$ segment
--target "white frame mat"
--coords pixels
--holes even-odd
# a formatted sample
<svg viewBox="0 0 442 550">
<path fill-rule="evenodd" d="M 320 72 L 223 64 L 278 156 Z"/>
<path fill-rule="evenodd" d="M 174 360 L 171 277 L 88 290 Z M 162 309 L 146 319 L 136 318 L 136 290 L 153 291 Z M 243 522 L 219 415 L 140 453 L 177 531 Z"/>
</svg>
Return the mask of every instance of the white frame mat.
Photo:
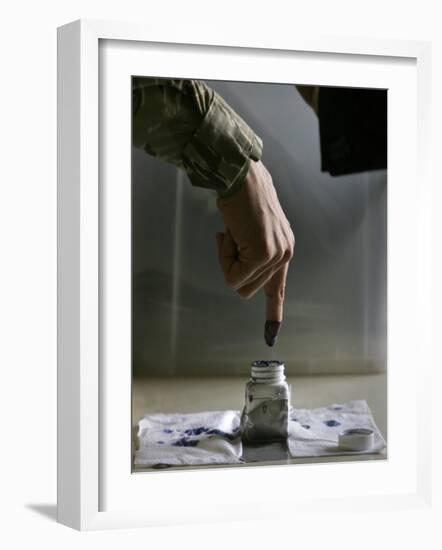
<svg viewBox="0 0 442 550">
<path fill-rule="evenodd" d="M 431 43 L 334 36 L 279 38 L 271 41 L 230 38 L 213 44 L 202 36 L 187 36 L 184 28 L 170 36 L 142 24 L 81 20 L 58 28 L 58 522 L 80 530 L 290 517 L 294 514 L 308 514 L 333 508 L 333 512 L 386 510 L 428 506 L 431 498 L 430 377 L 432 363 L 431 336 L 432 249 L 431 220 L 433 190 L 428 170 L 431 105 L 430 101 Z M 129 78 L 144 63 L 155 76 L 173 76 L 179 65 L 182 77 L 220 78 L 226 80 L 257 80 L 257 63 L 263 63 L 262 81 L 277 82 L 289 64 L 303 60 L 305 69 L 297 83 L 366 85 L 371 59 L 384 68 L 372 73 L 369 82 L 391 81 L 391 97 L 396 99 L 389 114 L 389 135 L 388 280 L 389 456 L 388 461 L 208 469 L 195 471 L 130 474 L 130 369 L 126 359 L 130 324 L 122 314 L 122 342 L 102 338 L 108 301 L 117 299 L 111 285 L 125 281 L 122 305 L 111 304 L 114 311 L 127 311 L 127 265 L 114 282 L 107 273 L 120 257 L 127 257 L 130 210 L 123 212 L 122 238 L 116 243 L 113 222 L 119 205 L 127 205 L 128 185 L 112 185 L 113 193 L 103 193 L 103 182 L 130 181 L 129 116 L 121 111 L 111 123 L 122 131 L 106 135 L 106 157 L 114 157 L 100 163 L 103 145 L 100 135 L 100 113 L 106 113 L 106 105 L 100 105 L 100 62 L 110 63 L 105 85 Z M 309 82 L 307 60 L 316 60 L 323 67 L 342 64 L 355 69 L 346 79 L 325 72 Z M 255 60 L 236 76 L 235 67 L 248 56 Z M 408 109 L 403 123 L 406 136 L 397 135 L 398 122 Z M 107 363 L 109 358 L 122 357 L 119 369 Z M 115 242 L 114 254 L 108 255 L 107 238 Z M 407 427 L 401 426 L 401 413 L 407 407 Z M 117 165 L 112 151 L 123 151 Z M 407 294 L 406 316 L 400 311 Z M 109 40 L 110 47 L 106 53 L 100 48 Z M 396 76 L 386 75 L 396 66 Z M 406 154 L 407 163 L 398 162 Z M 136 54 L 127 56 L 131 47 Z"/>
</svg>

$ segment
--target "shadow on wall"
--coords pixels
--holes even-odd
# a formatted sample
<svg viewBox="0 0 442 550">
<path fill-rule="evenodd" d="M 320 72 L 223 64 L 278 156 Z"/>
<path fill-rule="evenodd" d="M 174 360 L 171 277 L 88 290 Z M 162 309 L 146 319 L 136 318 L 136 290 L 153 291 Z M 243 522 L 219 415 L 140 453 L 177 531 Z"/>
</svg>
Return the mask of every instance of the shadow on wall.
<svg viewBox="0 0 442 550">
<path fill-rule="evenodd" d="M 133 236 L 134 240 L 133 317 L 133 362 L 135 375 L 169 376 L 248 375 L 250 362 L 257 358 L 279 358 L 284 360 L 289 374 L 305 374 L 347 372 L 366 373 L 384 369 L 386 360 L 386 172 L 382 171 L 333 178 L 320 172 L 320 157 L 317 119 L 293 86 L 210 82 L 262 138 L 264 143 L 263 161 L 270 170 L 282 205 L 296 235 L 296 250 L 288 276 L 284 326 L 275 349 L 267 348 L 263 340 L 264 304 L 262 293 L 246 302 L 226 287 L 218 265 L 214 234 L 223 228 L 213 192 L 192 187 L 185 176 L 174 168 L 139 151 L 133 151 Z"/>
</svg>

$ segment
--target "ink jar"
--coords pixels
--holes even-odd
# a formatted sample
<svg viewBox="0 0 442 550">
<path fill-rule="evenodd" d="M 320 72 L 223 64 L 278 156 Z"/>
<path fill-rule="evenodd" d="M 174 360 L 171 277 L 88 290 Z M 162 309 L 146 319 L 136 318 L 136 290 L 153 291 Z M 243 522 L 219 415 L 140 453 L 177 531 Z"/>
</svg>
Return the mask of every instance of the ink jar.
<svg viewBox="0 0 442 550">
<path fill-rule="evenodd" d="M 253 362 L 251 366 L 251 377 L 245 387 L 245 403 L 241 417 L 241 424 L 242 438 L 246 441 L 253 443 L 287 440 L 288 430 L 288 421 L 290 402 L 290 388 L 286 381 L 283 362 L 273 360 L 259 360 Z"/>
</svg>

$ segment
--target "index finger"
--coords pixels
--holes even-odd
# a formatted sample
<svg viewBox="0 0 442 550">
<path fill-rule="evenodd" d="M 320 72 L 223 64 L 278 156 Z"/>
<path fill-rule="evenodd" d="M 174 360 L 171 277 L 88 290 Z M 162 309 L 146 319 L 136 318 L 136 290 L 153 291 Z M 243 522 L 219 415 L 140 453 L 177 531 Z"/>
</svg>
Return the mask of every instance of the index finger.
<svg viewBox="0 0 442 550">
<path fill-rule="evenodd" d="M 275 321 L 281 323 L 283 318 L 283 309 L 284 303 L 286 282 L 289 265 L 287 261 L 271 278 L 264 286 L 265 296 L 266 294 L 266 321 Z"/>
</svg>

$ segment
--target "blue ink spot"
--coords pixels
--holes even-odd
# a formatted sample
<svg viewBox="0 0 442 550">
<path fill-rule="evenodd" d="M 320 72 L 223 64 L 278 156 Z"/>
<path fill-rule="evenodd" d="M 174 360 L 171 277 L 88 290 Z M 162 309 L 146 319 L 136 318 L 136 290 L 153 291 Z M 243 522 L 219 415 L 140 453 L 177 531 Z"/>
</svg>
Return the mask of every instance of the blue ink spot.
<svg viewBox="0 0 442 550">
<path fill-rule="evenodd" d="M 310 429 L 310 425 L 305 425 L 307 424 L 301 426 L 305 429 Z"/>
<path fill-rule="evenodd" d="M 225 438 L 231 441 L 239 437 L 240 433 L 240 425 L 232 429 L 232 433 L 222 431 L 216 428 L 210 428 L 202 426 L 195 428 L 189 428 L 180 433 L 184 435 L 172 445 L 179 446 L 196 446 L 199 440 L 195 440 L 189 441 L 188 438 L 190 436 L 198 436 L 203 434 L 207 434 L 210 437 L 217 435 Z"/>
<path fill-rule="evenodd" d="M 338 405 L 335 405 L 333 408 L 333 410 L 342 410 L 343 407 Z"/>
<path fill-rule="evenodd" d="M 184 433 L 187 435 L 200 435 L 208 431 L 208 428 L 203 427 L 199 427 L 197 428 L 190 428 L 185 430 Z"/>
<path fill-rule="evenodd" d="M 324 425 L 325 424 L 329 427 L 335 427 L 340 425 L 340 422 L 339 422 L 335 420 L 326 420 L 328 421 L 324 421 Z"/>
<path fill-rule="evenodd" d="M 295 417 L 292 417 L 291 420 L 296 422 L 299 420 Z"/>
<path fill-rule="evenodd" d="M 171 444 L 174 446 L 187 447 L 194 447 L 198 445 L 198 440 L 188 440 L 188 439 L 184 437 L 180 439 Z"/>
<path fill-rule="evenodd" d="M 163 432 L 168 434 L 173 433 L 174 430 L 170 429 L 163 429 Z"/>
<path fill-rule="evenodd" d="M 164 441 L 157 441 L 157 444 L 164 444 Z"/>
</svg>

